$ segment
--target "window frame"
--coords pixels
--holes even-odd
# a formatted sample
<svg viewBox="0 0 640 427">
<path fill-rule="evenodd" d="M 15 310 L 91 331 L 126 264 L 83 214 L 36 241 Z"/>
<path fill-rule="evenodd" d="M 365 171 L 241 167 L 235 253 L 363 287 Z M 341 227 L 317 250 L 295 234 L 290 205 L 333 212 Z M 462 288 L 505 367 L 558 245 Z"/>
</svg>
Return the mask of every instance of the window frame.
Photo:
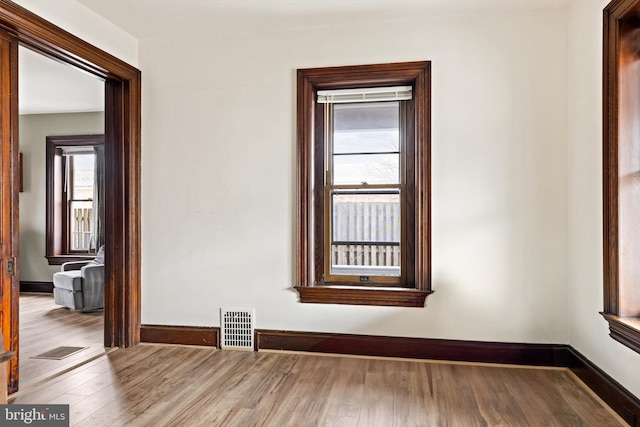
<svg viewBox="0 0 640 427">
<path fill-rule="evenodd" d="M 302 303 L 324 303 L 391 306 L 423 307 L 427 296 L 431 293 L 431 202 L 430 153 L 431 89 L 430 60 L 399 63 L 301 69 L 297 70 L 297 209 L 297 260 L 296 289 Z M 407 129 L 413 129 L 406 143 L 407 169 L 411 169 L 411 179 L 406 182 L 407 192 L 411 200 L 406 201 L 407 211 L 405 239 L 408 252 L 403 258 L 407 264 L 405 282 L 400 286 L 379 286 L 324 283 L 321 276 L 325 268 L 324 251 L 325 240 L 324 207 L 324 127 L 316 125 L 323 120 L 324 108 L 316 108 L 316 95 L 319 90 L 399 86 L 412 85 L 413 97 L 407 108 Z"/>
<path fill-rule="evenodd" d="M 640 27 L 637 17 L 640 13 L 640 0 L 613 0 L 604 10 L 603 43 L 603 257 L 603 273 L 604 309 L 601 315 L 607 320 L 612 338 L 640 354 L 640 269 L 634 267 L 633 254 L 640 252 L 640 223 L 628 219 L 637 217 L 640 209 L 640 197 L 635 194 L 635 188 L 640 180 L 640 175 L 633 171 L 629 161 L 640 147 L 640 138 L 635 130 L 640 122 L 640 102 L 629 94 L 635 94 L 640 87 L 640 73 L 635 66 L 640 60 L 637 48 L 637 31 Z"/>
<path fill-rule="evenodd" d="M 96 254 L 73 251 L 69 250 L 69 207 L 66 199 L 64 201 L 62 185 L 64 171 L 62 147 L 77 146 L 93 146 L 104 145 L 104 134 L 89 134 L 85 135 L 46 136 L 46 220 L 45 257 L 50 265 L 60 265 L 65 262 L 88 260 L 93 259 Z"/>
</svg>

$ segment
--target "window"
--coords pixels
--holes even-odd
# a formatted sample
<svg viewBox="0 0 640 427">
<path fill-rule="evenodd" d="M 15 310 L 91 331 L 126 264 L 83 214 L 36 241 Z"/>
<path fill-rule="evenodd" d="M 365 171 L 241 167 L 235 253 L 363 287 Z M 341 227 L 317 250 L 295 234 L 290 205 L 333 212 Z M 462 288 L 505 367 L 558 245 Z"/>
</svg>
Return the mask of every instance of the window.
<svg viewBox="0 0 640 427">
<path fill-rule="evenodd" d="M 637 18 L 640 11 L 640 0 L 619 0 L 610 3 L 604 10 L 604 35 L 603 162 L 604 272 L 604 309 L 602 314 L 609 323 L 611 337 L 632 349 L 640 353 L 640 270 L 638 260 L 640 249 L 640 194 L 638 190 L 640 183 L 640 167 L 638 163 L 638 151 L 640 147 L 640 135 L 637 130 L 640 125 L 640 103 L 637 95 L 640 88 L 640 56 L 638 52 L 638 33 L 640 22 Z"/>
<path fill-rule="evenodd" d="M 298 254 L 297 289 L 301 302 L 423 307 L 430 288 L 430 62 L 402 63 L 298 70 L 297 148 L 298 152 Z"/>
<path fill-rule="evenodd" d="M 54 265 L 71 260 L 91 258 L 103 241 L 104 231 L 103 223 L 104 201 L 102 197 L 104 181 L 104 172 L 103 135 L 76 135 L 72 136 L 47 136 L 46 146 L 47 185 L 46 256 L 50 264 Z"/>
<path fill-rule="evenodd" d="M 400 127 L 401 113 L 405 108 L 401 101 L 373 102 L 354 102 L 336 103 L 326 100 L 324 115 L 325 120 L 326 174 L 324 186 L 326 227 L 324 248 L 325 274 L 324 282 L 349 284 L 355 281 L 368 284 L 401 284 L 403 274 L 401 261 L 405 252 L 401 240 L 402 217 L 404 204 L 400 202 L 405 192 L 404 144 Z"/>
</svg>

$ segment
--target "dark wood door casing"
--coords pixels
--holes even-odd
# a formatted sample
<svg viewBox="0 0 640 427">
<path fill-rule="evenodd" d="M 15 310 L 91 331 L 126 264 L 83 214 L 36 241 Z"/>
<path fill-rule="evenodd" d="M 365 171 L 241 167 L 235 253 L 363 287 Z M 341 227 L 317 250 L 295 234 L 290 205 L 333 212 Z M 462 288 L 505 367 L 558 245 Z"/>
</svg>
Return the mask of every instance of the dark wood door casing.
<svg viewBox="0 0 640 427">
<path fill-rule="evenodd" d="M 105 276 L 104 345 L 110 347 L 114 346 L 127 347 L 135 345 L 140 342 L 140 261 L 141 257 L 140 192 L 141 137 L 141 72 L 134 67 L 43 19 L 9 0 L 0 0 L 0 28 L 13 35 L 20 44 L 55 60 L 78 68 L 105 80 L 105 163 L 107 174 L 105 190 L 109 202 L 105 208 L 105 241 L 106 251 Z M 18 112 L 16 108 L 3 117 L 13 135 L 11 139 L 3 138 L 1 150 L 9 150 L 17 160 L 18 150 L 17 126 Z M 18 348 L 18 310 L 19 294 L 17 284 L 11 296 L 11 339 Z M 10 392 L 18 391 L 17 359 L 15 369 L 10 372 Z M 17 79 L 17 43 L 15 53 L 15 65 L 9 75 Z M 13 174 L 10 167 L 1 165 L 0 174 Z M 0 105 L 7 103 L 7 92 L 0 94 Z M 17 246 L 17 213 L 13 241 Z M 4 203 L 0 209 L 3 214 L 10 210 Z M 17 249 L 14 255 L 17 259 Z"/>
<path fill-rule="evenodd" d="M 17 352 L 18 346 L 18 309 L 17 298 L 19 294 L 19 267 L 16 262 L 18 251 L 18 203 L 19 181 L 18 176 L 13 173 L 18 164 L 18 150 L 13 150 L 13 144 L 17 139 L 17 57 L 18 41 L 14 34 L 0 30 L 0 258 L 1 262 L 0 273 L 0 327 L 4 341 L 4 347 L 0 352 L 6 351 Z M 10 389 L 16 384 L 18 372 L 18 362 L 16 358 L 8 361 L 8 368 L 9 372 L 8 381 Z M 7 262 L 12 263 L 12 275 L 8 270 Z"/>
</svg>

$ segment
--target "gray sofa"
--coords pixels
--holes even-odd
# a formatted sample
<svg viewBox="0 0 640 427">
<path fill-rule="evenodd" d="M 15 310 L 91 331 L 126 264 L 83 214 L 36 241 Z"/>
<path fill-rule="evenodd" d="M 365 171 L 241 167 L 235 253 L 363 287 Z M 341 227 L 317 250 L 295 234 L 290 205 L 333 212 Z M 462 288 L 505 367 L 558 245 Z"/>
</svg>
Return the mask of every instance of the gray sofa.
<svg viewBox="0 0 640 427">
<path fill-rule="evenodd" d="M 69 262 L 62 264 L 60 272 L 56 272 L 53 276 L 54 289 L 53 290 L 55 303 L 79 311 L 92 311 L 104 308 L 104 246 L 101 246 L 94 260 L 88 261 Z"/>
</svg>

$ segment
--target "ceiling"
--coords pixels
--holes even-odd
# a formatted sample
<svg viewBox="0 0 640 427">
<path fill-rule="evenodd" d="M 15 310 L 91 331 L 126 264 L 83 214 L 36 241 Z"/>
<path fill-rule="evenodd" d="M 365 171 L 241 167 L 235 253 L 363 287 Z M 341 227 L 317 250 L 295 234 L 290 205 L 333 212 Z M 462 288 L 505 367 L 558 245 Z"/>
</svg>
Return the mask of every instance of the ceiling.
<svg viewBox="0 0 640 427">
<path fill-rule="evenodd" d="M 25 48 L 19 47 L 19 74 L 18 78 L 19 108 L 19 114 L 36 114 L 104 111 L 104 82 L 96 77 L 78 70 L 68 65 L 60 63 Z"/>
<path fill-rule="evenodd" d="M 180 0 L 76 0 L 140 40 L 153 38 L 184 37 L 280 30 L 292 28 L 355 24 L 371 19 L 377 20 L 406 19 L 418 13 L 435 14 L 446 11 L 513 9 L 548 7 L 562 5 L 581 0 Z"/>
</svg>

